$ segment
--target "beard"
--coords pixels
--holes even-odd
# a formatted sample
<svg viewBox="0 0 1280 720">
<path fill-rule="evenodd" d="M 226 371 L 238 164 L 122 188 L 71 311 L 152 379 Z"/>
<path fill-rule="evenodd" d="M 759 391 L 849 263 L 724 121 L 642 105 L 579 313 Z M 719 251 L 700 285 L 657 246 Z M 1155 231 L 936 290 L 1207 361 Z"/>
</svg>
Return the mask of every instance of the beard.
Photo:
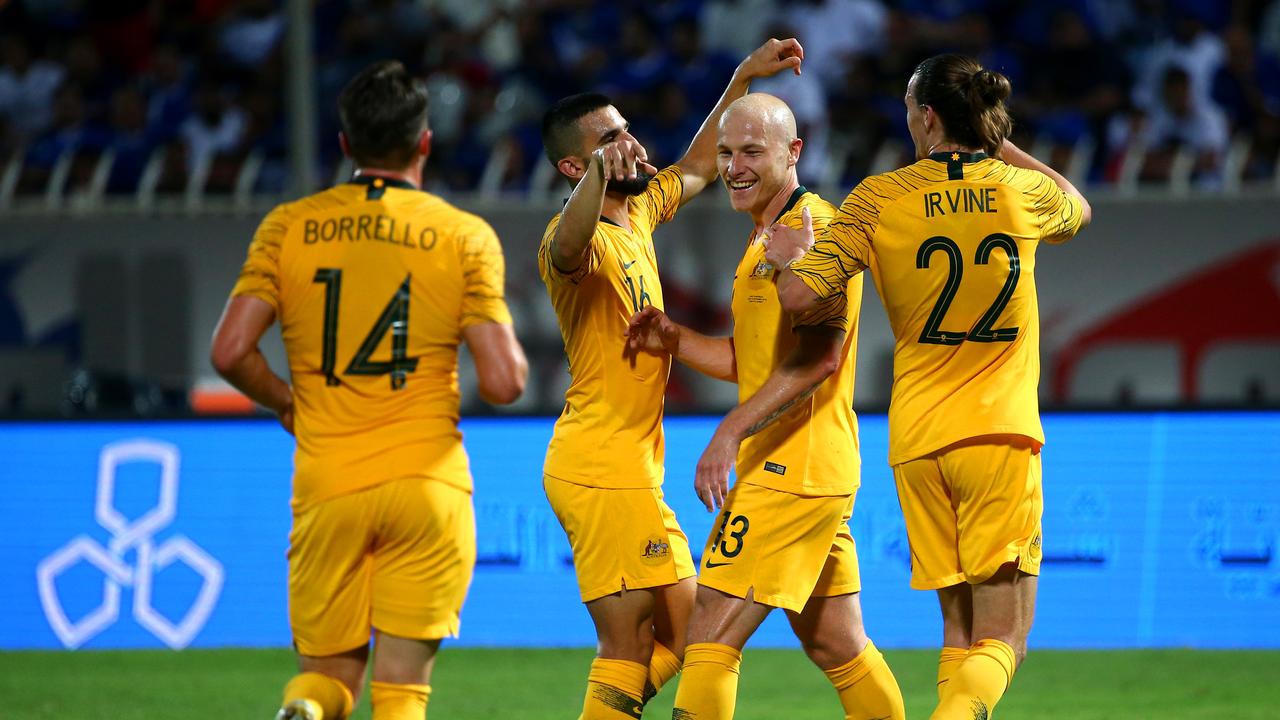
<svg viewBox="0 0 1280 720">
<path fill-rule="evenodd" d="M 633 179 L 621 180 L 611 179 L 607 181 L 606 192 L 618 193 L 629 196 L 635 196 L 643 193 L 654 176 L 637 170 L 637 177 Z"/>
</svg>

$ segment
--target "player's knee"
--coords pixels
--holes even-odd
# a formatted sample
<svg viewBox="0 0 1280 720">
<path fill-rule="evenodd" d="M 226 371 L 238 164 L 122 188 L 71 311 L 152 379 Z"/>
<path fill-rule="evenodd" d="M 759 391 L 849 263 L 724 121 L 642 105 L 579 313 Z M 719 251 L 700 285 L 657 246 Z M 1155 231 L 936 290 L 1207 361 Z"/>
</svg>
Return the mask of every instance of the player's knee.
<svg viewBox="0 0 1280 720">
<path fill-rule="evenodd" d="M 1016 667 L 1020 667 L 1023 663 L 1028 653 L 1028 647 L 1025 638 L 1024 640 L 1013 645 Z"/>
<path fill-rule="evenodd" d="M 851 633 L 814 633 L 812 637 L 799 637 L 804 652 L 815 665 L 823 669 L 837 667 L 846 663 L 859 655 L 867 644 L 867 637 L 862 632 Z"/>
</svg>

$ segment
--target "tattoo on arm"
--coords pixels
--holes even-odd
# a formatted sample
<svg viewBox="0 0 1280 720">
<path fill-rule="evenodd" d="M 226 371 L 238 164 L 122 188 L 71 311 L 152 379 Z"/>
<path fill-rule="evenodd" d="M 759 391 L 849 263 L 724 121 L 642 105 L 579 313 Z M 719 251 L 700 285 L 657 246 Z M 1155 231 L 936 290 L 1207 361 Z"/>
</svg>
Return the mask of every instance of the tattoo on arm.
<svg viewBox="0 0 1280 720">
<path fill-rule="evenodd" d="M 745 433 L 744 437 L 749 437 L 763 430 L 776 421 L 780 417 L 796 405 L 810 397 L 823 382 L 827 379 L 824 377 L 813 384 L 799 395 L 783 404 L 767 416 L 747 429 Z"/>
</svg>

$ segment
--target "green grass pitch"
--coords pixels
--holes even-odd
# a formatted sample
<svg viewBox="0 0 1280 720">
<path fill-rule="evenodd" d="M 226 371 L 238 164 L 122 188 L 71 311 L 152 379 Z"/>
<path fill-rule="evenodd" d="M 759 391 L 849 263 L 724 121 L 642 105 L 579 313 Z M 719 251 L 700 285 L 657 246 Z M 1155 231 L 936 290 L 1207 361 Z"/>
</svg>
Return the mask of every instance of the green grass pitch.
<svg viewBox="0 0 1280 720">
<path fill-rule="evenodd" d="M 294 667 L 288 650 L 223 650 L 83 652 L 0 652 L 0 716 L 8 720 L 136 720 L 180 717 L 187 720 L 272 719 L 281 688 Z M 1280 717 L 1280 651 L 1033 651 L 996 713 L 1002 718 L 1036 720 L 1113 720 L 1120 718 L 1175 720 L 1248 720 Z M 592 654 L 587 649 L 445 649 L 437 663 L 429 716 L 436 720 L 506 719 L 531 720 L 573 720 L 580 710 L 582 687 Z M 842 717 L 834 693 L 824 678 L 798 650 L 748 649 L 744 657 L 736 719 L 747 720 Z M 933 707 L 935 662 L 934 651 L 885 651 L 903 690 L 909 718 L 926 718 Z M 670 718 L 674 682 L 647 708 L 644 718 Z M 355 718 L 369 718 L 368 701 L 362 701 Z"/>
</svg>

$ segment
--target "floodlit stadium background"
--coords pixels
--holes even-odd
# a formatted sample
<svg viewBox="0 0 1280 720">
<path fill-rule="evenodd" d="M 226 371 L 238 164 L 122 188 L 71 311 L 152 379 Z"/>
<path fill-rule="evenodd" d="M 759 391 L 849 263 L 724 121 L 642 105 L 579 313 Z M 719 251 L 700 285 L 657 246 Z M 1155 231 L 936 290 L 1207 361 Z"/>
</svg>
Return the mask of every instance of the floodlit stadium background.
<svg viewBox="0 0 1280 720">
<path fill-rule="evenodd" d="M 377 0 L 120 2 L 0 1 L 0 409 L 0 649 L 288 645 L 284 590 L 290 441 L 269 419 L 206 419 L 253 411 L 208 368 L 208 339 L 258 218 L 275 203 L 347 177 L 336 143 L 335 94 L 367 62 L 394 55 L 428 79 L 436 150 L 428 167 L 430 189 L 490 219 L 506 246 L 509 300 L 532 365 L 528 394 L 510 413 L 494 414 L 476 401 L 469 369 L 462 370 L 466 413 L 489 415 L 464 423 L 476 478 L 481 561 L 464 618 L 463 644 L 588 646 L 593 640 L 565 559 L 568 548 L 540 492 L 541 457 L 568 380 L 555 318 L 534 270 L 533 249 L 565 190 L 541 156 L 535 125 L 549 100 L 590 87 L 610 93 L 658 162 L 676 160 L 741 57 L 767 35 L 796 35 L 808 49 L 804 74 L 757 84 L 794 107 L 806 141 L 801 180 L 836 202 L 862 177 L 910 161 L 900 96 L 915 61 L 940 50 L 968 51 L 1012 78 L 1018 143 L 1069 173 L 1093 200 L 1096 222 L 1072 244 L 1041 250 L 1038 280 L 1043 326 L 1042 399 L 1047 410 L 1045 570 L 1034 647 L 1280 648 L 1280 2 L 1038 2 L 879 0 L 600 3 Z M 868 623 L 883 647 L 933 647 L 939 635 L 934 598 L 908 590 L 906 541 L 884 458 L 892 344 L 882 310 L 869 289 L 860 334 L 857 404 L 862 420 L 864 479 L 853 524 L 862 563 Z M 750 224 L 710 189 L 656 237 L 669 312 L 705 332 L 727 333 L 730 278 Z M 697 547 L 710 524 L 690 492 L 693 464 L 735 388 L 676 369 L 669 392 L 667 493 Z M 785 624 L 773 618 L 756 644 L 790 646 Z M 275 368 L 285 367 L 276 334 L 265 348 Z M 517 612 L 502 595 L 515 584 L 525 597 Z"/>
</svg>

